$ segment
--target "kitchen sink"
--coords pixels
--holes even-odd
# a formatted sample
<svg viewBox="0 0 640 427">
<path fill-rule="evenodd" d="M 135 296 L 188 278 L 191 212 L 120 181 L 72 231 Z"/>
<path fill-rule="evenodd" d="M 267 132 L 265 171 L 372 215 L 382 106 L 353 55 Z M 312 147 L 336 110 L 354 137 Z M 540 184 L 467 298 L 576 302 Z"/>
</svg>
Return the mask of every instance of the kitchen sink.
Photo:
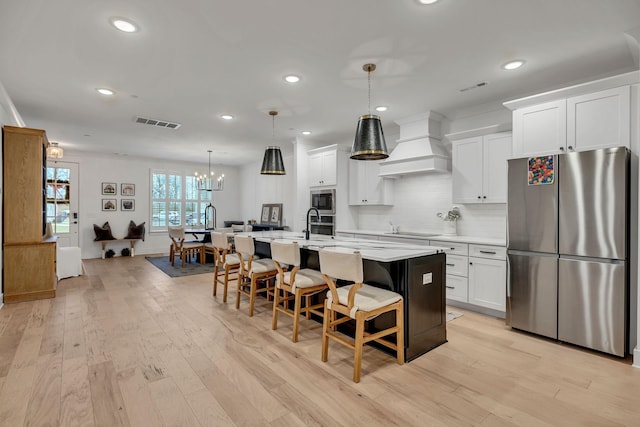
<svg viewBox="0 0 640 427">
<path fill-rule="evenodd" d="M 425 237 L 430 237 L 438 235 L 439 234 L 433 233 L 412 232 L 410 231 L 400 231 L 396 232 L 386 232 L 383 234 L 390 235 L 404 236 Z"/>
</svg>

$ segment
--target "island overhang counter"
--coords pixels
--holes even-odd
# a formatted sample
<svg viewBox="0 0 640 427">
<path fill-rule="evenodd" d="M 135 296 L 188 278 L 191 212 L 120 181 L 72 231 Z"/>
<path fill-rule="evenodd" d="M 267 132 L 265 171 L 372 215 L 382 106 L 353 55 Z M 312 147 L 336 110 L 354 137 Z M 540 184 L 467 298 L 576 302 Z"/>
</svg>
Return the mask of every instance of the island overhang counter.
<svg viewBox="0 0 640 427">
<path fill-rule="evenodd" d="M 298 242 L 301 248 L 302 267 L 320 270 L 318 256 L 318 251 L 323 248 L 338 247 L 360 251 L 363 259 L 364 280 L 367 284 L 391 290 L 402 295 L 404 301 L 405 333 L 405 360 L 409 361 L 446 342 L 446 313 L 445 298 L 446 256 L 442 248 L 391 242 L 372 241 L 363 239 L 326 236 L 322 235 L 312 235 L 309 241 L 300 233 L 281 231 L 239 233 L 254 237 L 256 250 L 256 254 L 262 257 L 270 257 L 270 241 L 279 239 Z M 386 313 L 368 322 L 368 332 L 385 329 L 395 324 L 394 313 Z M 390 351 L 384 347 L 379 346 L 384 351 Z M 346 327 L 347 334 L 349 322 Z"/>
</svg>

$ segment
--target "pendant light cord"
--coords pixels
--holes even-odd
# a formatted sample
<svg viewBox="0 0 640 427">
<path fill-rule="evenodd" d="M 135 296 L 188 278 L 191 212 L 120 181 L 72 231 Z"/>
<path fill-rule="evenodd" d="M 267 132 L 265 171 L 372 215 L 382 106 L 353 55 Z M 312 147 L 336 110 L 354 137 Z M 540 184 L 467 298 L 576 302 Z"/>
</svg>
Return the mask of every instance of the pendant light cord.
<svg viewBox="0 0 640 427">
<path fill-rule="evenodd" d="M 367 74 L 368 78 L 368 112 L 370 116 L 371 114 L 371 70 L 368 70 Z"/>
</svg>

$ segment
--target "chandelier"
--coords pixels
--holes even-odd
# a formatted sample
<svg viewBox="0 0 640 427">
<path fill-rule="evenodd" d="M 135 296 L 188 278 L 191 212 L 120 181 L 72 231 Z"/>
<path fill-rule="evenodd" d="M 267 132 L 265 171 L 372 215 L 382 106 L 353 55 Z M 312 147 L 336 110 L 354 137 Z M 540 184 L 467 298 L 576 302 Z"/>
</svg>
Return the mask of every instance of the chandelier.
<svg viewBox="0 0 640 427">
<path fill-rule="evenodd" d="M 195 176 L 199 190 L 204 191 L 219 191 L 223 190 L 225 177 L 222 173 L 216 180 L 214 172 L 211 171 L 211 156 L 212 150 L 208 150 L 208 174 L 200 174 L 197 172 L 195 172 Z"/>
<path fill-rule="evenodd" d="M 47 157 L 52 158 L 58 159 L 63 157 L 63 149 L 59 146 L 57 142 L 49 142 L 47 147 L 46 150 Z"/>
</svg>

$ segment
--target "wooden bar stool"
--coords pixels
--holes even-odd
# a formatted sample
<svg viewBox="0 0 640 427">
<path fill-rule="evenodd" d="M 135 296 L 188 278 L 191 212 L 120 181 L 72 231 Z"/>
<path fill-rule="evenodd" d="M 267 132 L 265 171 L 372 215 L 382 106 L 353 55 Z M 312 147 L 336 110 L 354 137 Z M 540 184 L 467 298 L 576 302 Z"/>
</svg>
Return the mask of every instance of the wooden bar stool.
<svg viewBox="0 0 640 427">
<path fill-rule="evenodd" d="M 324 306 L 324 297 L 321 302 L 312 306 L 310 297 L 315 294 L 327 290 L 328 286 L 320 272 L 312 269 L 300 269 L 300 249 L 297 242 L 287 242 L 275 240 L 271 242 L 271 252 L 273 260 L 278 272 L 274 297 L 272 325 L 273 330 L 277 330 L 278 313 L 281 312 L 293 318 L 293 331 L 292 342 L 298 342 L 298 336 L 300 315 L 304 313 L 309 320 L 312 313 L 322 316 L 323 312 L 319 310 Z M 294 310 L 289 310 L 288 303 L 294 299 Z M 291 266 L 291 271 L 286 271 L 285 265 Z M 305 307 L 300 303 L 305 297 Z"/>
<path fill-rule="evenodd" d="M 319 251 L 320 268 L 324 278 L 330 290 L 325 301 L 322 340 L 322 361 L 327 362 L 328 358 L 328 343 L 330 338 L 354 350 L 354 368 L 353 381 L 357 383 L 360 381 L 363 346 L 366 342 L 375 341 L 396 351 L 398 364 L 404 364 L 404 332 L 403 303 L 402 296 L 394 292 L 368 285 L 363 283 L 363 266 L 360 252 L 354 252 L 335 248 L 330 250 L 323 249 Z M 365 322 L 374 318 L 378 315 L 395 310 L 396 325 L 387 329 L 373 333 L 365 332 Z M 354 341 L 346 339 L 344 335 L 337 333 L 335 327 L 352 319 L 356 320 L 356 327 Z M 352 282 L 352 284 L 337 288 L 334 279 L 340 279 Z M 396 343 L 381 338 L 396 333 Z"/>
<path fill-rule="evenodd" d="M 216 296 L 218 283 L 223 283 L 223 302 L 227 302 L 228 287 L 229 277 L 230 273 L 239 273 L 240 267 L 240 259 L 238 255 L 232 252 L 229 237 L 230 235 L 225 232 L 213 232 L 212 230 L 211 234 L 215 264 L 214 268 L 213 291 L 213 296 Z M 224 273 L 224 278 L 221 282 L 220 277 Z"/>
<path fill-rule="evenodd" d="M 268 295 L 274 288 L 271 282 L 277 274 L 277 270 L 273 261 L 268 258 L 262 258 L 258 259 L 255 255 L 255 247 L 253 237 L 236 235 L 234 239 L 236 250 L 240 260 L 240 271 L 238 279 L 236 305 L 239 310 L 241 295 L 245 295 L 249 297 L 249 315 L 253 317 L 255 302 L 255 298 L 258 293 L 264 293 Z M 264 287 L 258 288 L 258 282 L 264 283 Z M 244 288 L 248 286 L 248 290 Z"/>
</svg>

